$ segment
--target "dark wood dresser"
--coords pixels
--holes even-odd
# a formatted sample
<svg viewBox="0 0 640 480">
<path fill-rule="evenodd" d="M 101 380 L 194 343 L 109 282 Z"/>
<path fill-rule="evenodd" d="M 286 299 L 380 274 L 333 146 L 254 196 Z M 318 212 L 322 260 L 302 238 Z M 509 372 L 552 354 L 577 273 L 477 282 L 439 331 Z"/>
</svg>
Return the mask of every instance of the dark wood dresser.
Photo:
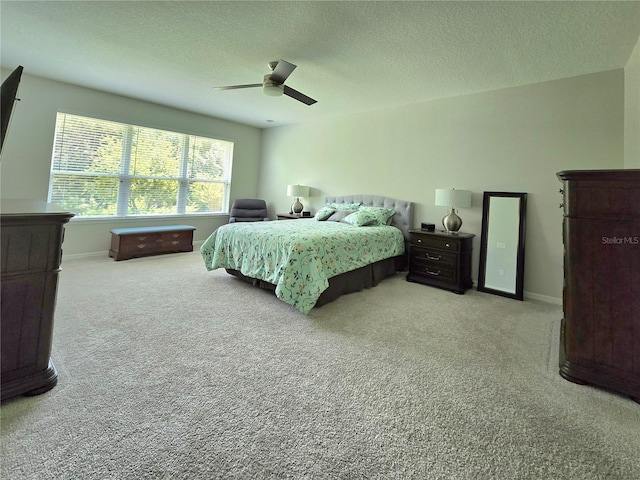
<svg viewBox="0 0 640 480">
<path fill-rule="evenodd" d="M 640 170 L 595 170 L 591 171 L 564 171 L 556 174 L 564 184 L 562 189 L 564 214 L 563 227 L 564 259 L 563 318 L 560 345 L 560 375 L 572 382 L 597 386 L 627 395 L 640 403 Z"/>
<path fill-rule="evenodd" d="M 61 247 L 64 234 L 64 226 L 74 215 L 45 202 L 25 200 L 3 200 L 1 207 L 1 318 L 1 401 L 21 394 L 34 395 L 47 391 L 57 384 L 57 372 L 50 357 L 51 351 L 56 293 L 62 253 Z"/>
<path fill-rule="evenodd" d="M 431 232 L 420 230 L 410 230 L 409 261 L 409 272 L 406 280 L 449 290 L 462 295 L 468 289 L 472 287 L 471 268 L 472 238 L 476 235 L 463 233 L 453 234 L 448 234 L 444 232 Z"/>
</svg>

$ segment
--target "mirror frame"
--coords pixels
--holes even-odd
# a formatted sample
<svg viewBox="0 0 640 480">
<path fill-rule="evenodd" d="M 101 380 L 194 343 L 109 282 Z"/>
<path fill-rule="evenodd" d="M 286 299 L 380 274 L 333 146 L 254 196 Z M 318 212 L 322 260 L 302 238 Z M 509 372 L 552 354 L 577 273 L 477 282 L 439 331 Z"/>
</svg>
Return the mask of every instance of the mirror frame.
<svg viewBox="0 0 640 480">
<path fill-rule="evenodd" d="M 484 192 L 483 199 L 483 210 L 480 255 L 478 281 L 477 290 L 523 301 L 524 259 L 525 261 L 525 234 L 527 193 L 499 192 Z M 485 287 L 487 252 L 488 229 L 490 217 L 490 200 L 494 197 L 506 197 L 519 199 L 519 226 L 517 252 L 516 281 L 515 292 L 513 293 L 506 291 Z"/>
</svg>

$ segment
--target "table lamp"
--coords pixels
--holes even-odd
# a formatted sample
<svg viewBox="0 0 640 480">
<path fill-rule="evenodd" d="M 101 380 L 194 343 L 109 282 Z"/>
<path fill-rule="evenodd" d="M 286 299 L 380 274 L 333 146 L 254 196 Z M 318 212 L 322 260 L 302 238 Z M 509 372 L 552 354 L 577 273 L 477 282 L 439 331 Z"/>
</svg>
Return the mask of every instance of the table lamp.
<svg viewBox="0 0 640 480">
<path fill-rule="evenodd" d="M 462 220 L 457 214 L 455 208 L 469 208 L 471 205 L 471 191 L 450 189 L 436 189 L 435 198 L 435 204 L 438 206 L 445 206 L 450 207 L 449 214 L 444 217 L 442 221 L 443 226 L 446 232 L 452 234 L 456 234 L 462 225 Z"/>
<path fill-rule="evenodd" d="M 295 202 L 291 205 L 291 209 L 290 213 L 300 215 L 304 208 L 302 204 L 299 200 L 300 197 L 307 197 L 309 194 L 309 187 L 300 185 L 288 185 L 287 190 L 287 196 L 292 197 L 296 197 Z"/>
</svg>

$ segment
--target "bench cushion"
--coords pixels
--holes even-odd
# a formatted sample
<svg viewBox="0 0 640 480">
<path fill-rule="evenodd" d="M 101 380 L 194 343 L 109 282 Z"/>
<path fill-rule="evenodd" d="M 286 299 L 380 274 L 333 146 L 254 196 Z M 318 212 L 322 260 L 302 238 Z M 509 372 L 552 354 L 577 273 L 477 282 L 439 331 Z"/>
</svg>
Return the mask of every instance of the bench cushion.
<svg viewBox="0 0 640 480">
<path fill-rule="evenodd" d="M 140 234 L 145 233 L 163 232 L 172 231 L 178 231 L 195 230 L 195 227 L 187 225 L 166 225 L 162 226 L 134 227 L 119 228 L 111 230 L 111 233 L 118 235 Z"/>
</svg>

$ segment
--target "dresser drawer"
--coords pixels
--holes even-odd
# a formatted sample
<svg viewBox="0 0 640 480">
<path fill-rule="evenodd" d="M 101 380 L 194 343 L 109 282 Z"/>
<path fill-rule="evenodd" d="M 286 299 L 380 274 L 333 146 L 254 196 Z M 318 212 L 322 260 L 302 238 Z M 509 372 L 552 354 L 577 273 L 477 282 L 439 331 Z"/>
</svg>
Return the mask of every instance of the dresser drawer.
<svg viewBox="0 0 640 480">
<path fill-rule="evenodd" d="M 450 268 L 440 267 L 431 263 L 421 261 L 420 259 L 415 261 L 411 262 L 410 269 L 411 275 L 421 277 L 427 280 L 441 282 L 448 284 L 454 284 L 457 282 L 456 271 Z"/>
<path fill-rule="evenodd" d="M 186 239 L 191 239 L 193 235 L 193 231 L 177 231 L 173 232 L 164 232 L 160 234 L 160 238 L 161 238 L 165 241 L 173 241 L 188 238 Z"/>
<path fill-rule="evenodd" d="M 179 249 L 184 247 L 188 247 L 192 246 L 192 239 L 193 233 L 185 231 L 184 232 L 180 232 L 162 233 L 158 239 L 162 241 L 163 249 L 168 250 L 175 249 Z"/>
<path fill-rule="evenodd" d="M 441 250 L 434 249 L 415 246 L 412 246 L 410 250 L 410 263 L 419 262 L 426 263 L 435 267 L 436 268 L 447 268 L 454 269 L 457 264 L 457 255 L 454 253 L 448 253 Z"/>
<path fill-rule="evenodd" d="M 460 247 L 458 241 L 447 238 L 441 238 L 436 236 L 432 236 L 415 233 L 411 233 L 411 242 L 413 245 L 433 248 L 443 250 L 458 251 Z"/>
<path fill-rule="evenodd" d="M 159 239 L 158 234 L 146 234 L 142 235 L 133 235 L 121 236 L 116 241 L 116 245 L 119 245 L 119 249 L 123 251 L 134 252 L 150 252 L 156 248 L 156 243 Z"/>
</svg>

